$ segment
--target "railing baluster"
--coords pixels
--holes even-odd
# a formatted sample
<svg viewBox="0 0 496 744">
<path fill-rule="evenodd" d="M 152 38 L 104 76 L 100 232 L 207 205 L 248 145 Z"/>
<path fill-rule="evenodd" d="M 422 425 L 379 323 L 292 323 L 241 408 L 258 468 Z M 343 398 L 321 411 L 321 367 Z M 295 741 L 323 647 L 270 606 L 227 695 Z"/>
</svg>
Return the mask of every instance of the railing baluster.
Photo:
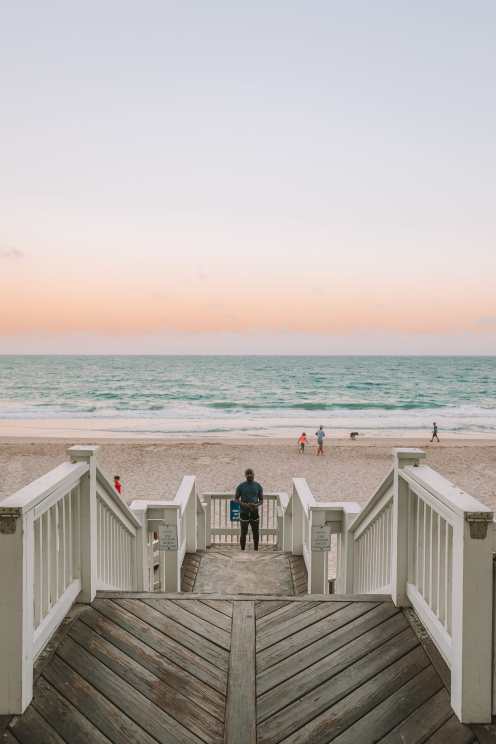
<svg viewBox="0 0 496 744">
<path fill-rule="evenodd" d="M 54 506 L 57 510 L 58 530 L 58 534 L 59 538 L 58 543 L 59 548 L 58 555 L 58 597 L 62 596 L 65 588 L 65 524 L 64 499 L 62 499 Z"/>
<path fill-rule="evenodd" d="M 445 626 L 449 634 L 451 634 L 452 628 L 452 560 L 453 538 L 453 528 L 448 523 L 446 533 L 446 586 L 445 609 Z"/>
<path fill-rule="evenodd" d="M 43 613 L 42 602 L 43 588 L 43 573 L 42 536 L 42 518 L 38 518 L 34 523 L 34 628 L 38 627 L 41 621 Z"/>
<path fill-rule="evenodd" d="M 439 515 L 438 524 L 438 557 L 437 561 L 438 565 L 438 592 L 437 613 L 441 623 L 445 624 L 445 605 L 446 583 L 446 521 Z"/>
<path fill-rule="evenodd" d="M 438 516 L 436 512 L 432 511 L 431 518 L 431 539 L 430 562 L 430 605 L 432 610 L 437 614 L 438 608 L 438 555 Z"/>
</svg>

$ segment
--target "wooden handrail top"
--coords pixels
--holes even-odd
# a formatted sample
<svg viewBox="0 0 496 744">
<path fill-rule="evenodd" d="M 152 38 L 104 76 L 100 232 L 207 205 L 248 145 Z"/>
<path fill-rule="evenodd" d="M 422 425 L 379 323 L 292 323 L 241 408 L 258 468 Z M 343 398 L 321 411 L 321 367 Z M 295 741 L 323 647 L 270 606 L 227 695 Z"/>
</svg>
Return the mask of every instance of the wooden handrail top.
<svg viewBox="0 0 496 744">
<path fill-rule="evenodd" d="M 70 463 L 66 462 L 58 466 L 46 474 L 25 486 L 12 495 L 1 502 L 0 509 L 0 514 L 12 514 L 14 509 L 20 516 L 30 511 L 58 490 L 62 493 L 68 493 L 90 469 L 87 462 Z"/>
</svg>

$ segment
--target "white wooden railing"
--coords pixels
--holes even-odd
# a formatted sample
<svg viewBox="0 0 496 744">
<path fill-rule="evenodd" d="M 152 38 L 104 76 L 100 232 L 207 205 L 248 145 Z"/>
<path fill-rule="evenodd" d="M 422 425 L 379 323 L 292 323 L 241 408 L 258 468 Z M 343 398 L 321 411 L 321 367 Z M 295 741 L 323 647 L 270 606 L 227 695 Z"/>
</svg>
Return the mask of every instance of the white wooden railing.
<svg viewBox="0 0 496 744">
<path fill-rule="evenodd" d="M 338 562 L 342 566 L 337 584 L 337 591 L 346 592 L 351 579 L 346 567 L 346 557 L 349 552 L 351 542 L 348 535 L 348 527 L 356 517 L 360 510 L 359 506 L 352 502 L 326 502 L 316 501 L 305 479 L 301 478 L 294 478 L 292 492 L 283 510 L 283 542 L 285 550 L 289 550 L 294 554 L 303 556 L 308 575 L 308 592 L 312 594 L 329 594 L 328 566 L 330 549 L 325 550 L 317 545 L 316 534 L 321 530 L 331 535 L 337 535 Z"/>
<path fill-rule="evenodd" d="M 231 493 L 209 492 L 211 493 L 202 493 L 201 498 L 205 508 L 206 518 L 206 535 L 207 545 L 216 544 L 239 544 L 240 532 L 239 522 L 230 522 L 230 502 L 235 496 Z M 264 493 L 263 503 L 259 508 L 259 526 L 260 544 L 277 545 L 280 532 L 280 526 L 278 521 L 281 517 L 281 511 L 287 502 L 287 495 L 283 493 Z M 248 533 L 248 543 L 252 542 L 251 529 Z"/>
<path fill-rule="evenodd" d="M 353 543 L 353 550 L 349 552 L 346 569 L 353 577 L 353 591 L 363 593 L 389 593 L 397 606 L 412 606 L 451 670 L 451 704 L 458 717 L 465 722 L 486 722 L 491 720 L 492 706 L 493 606 L 493 514 L 490 509 L 455 486 L 437 472 L 422 464 L 425 453 L 415 449 L 396 449 L 394 453 L 394 468 L 349 528 L 348 533 Z"/>
<path fill-rule="evenodd" d="M 120 590 L 131 590 L 137 587 L 137 572 L 136 555 L 137 547 L 136 538 L 141 525 L 101 471 L 97 467 L 96 490 L 97 528 L 97 583 L 98 589 Z"/>
<path fill-rule="evenodd" d="M 74 602 L 91 602 L 98 588 L 136 589 L 136 537 L 140 524 L 114 490 L 96 463 L 96 447 L 80 446 L 69 448 L 70 462 L 64 463 L 0 503 L 0 714 L 22 713 L 32 698 L 33 663 L 64 618 Z"/>
<path fill-rule="evenodd" d="M 138 540 L 139 564 L 140 577 L 139 582 L 141 591 L 150 591 L 177 592 L 181 591 L 181 567 L 186 553 L 192 553 L 206 548 L 206 516 L 204 507 L 199 498 L 195 476 L 185 476 L 182 481 L 173 501 L 150 501 L 136 500 L 131 503 L 130 509 L 142 527 Z M 160 545 L 160 528 L 168 526 L 176 537 L 176 549 L 170 543 L 166 546 Z M 155 579 L 155 570 L 157 566 L 159 581 L 157 587 Z M 160 547 L 168 547 L 162 551 Z"/>
</svg>

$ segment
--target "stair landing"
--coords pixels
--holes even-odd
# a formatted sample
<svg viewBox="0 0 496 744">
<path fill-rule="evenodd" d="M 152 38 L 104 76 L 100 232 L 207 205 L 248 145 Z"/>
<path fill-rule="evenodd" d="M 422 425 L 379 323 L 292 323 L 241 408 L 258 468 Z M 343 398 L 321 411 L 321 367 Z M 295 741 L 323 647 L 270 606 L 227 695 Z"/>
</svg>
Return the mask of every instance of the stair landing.
<svg viewBox="0 0 496 744">
<path fill-rule="evenodd" d="M 389 599 L 378 595 L 281 597 L 204 594 L 177 595 L 113 593 L 101 593 L 90 607 L 78 608 L 54 640 L 52 655 L 38 665 L 34 701 L 24 714 L 9 722 L 1 740 L 7 744 L 107 743 L 162 744 L 323 744 L 330 741 L 340 744 L 447 742 L 452 744 L 489 741 L 490 727 L 468 727 L 458 723 L 449 705 L 449 695 L 426 647 L 410 624 L 408 614 L 395 607 Z"/>
</svg>

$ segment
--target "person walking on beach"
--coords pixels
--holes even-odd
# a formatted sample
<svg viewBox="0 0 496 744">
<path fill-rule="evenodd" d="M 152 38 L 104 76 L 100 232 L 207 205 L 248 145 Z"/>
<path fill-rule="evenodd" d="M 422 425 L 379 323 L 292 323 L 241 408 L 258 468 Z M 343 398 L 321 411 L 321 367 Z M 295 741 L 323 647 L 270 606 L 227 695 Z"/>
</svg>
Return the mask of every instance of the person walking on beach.
<svg viewBox="0 0 496 744">
<path fill-rule="evenodd" d="M 120 476 L 118 475 L 114 475 L 114 487 L 116 491 L 117 491 L 120 495 L 122 491 L 122 484 L 120 480 Z"/>
<path fill-rule="evenodd" d="M 324 454 L 323 449 L 323 445 L 325 436 L 326 436 L 322 425 L 321 425 L 316 433 L 318 447 L 317 448 L 317 455 L 322 455 Z"/>
<path fill-rule="evenodd" d="M 303 432 L 298 439 L 298 445 L 300 454 L 304 454 L 305 445 L 309 443 L 308 442 L 307 437 L 305 432 Z"/>
<path fill-rule="evenodd" d="M 254 550 L 258 552 L 259 538 L 259 516 L 258 509 L 263 501 L 263 489 L 261 485 L 254 480 L 254 471 L 249 467 L 245 472 L 245 481 L 239 484 L 236 490 L 235 499 L 240 502 L 240 521 L 241 529 L 240 544 L 241 550 L 245 551 L 247 533 L 250 524 L 253 536 Z"/>
<path fill-rule="evenodd" d="M 438 431 L 438 427 L 436 422 L 434 422 L 433 425 L 432 437 L 430 441 L 433 442 L 435 438 L 438 443 L 439 443 Z"/>
</svg>

